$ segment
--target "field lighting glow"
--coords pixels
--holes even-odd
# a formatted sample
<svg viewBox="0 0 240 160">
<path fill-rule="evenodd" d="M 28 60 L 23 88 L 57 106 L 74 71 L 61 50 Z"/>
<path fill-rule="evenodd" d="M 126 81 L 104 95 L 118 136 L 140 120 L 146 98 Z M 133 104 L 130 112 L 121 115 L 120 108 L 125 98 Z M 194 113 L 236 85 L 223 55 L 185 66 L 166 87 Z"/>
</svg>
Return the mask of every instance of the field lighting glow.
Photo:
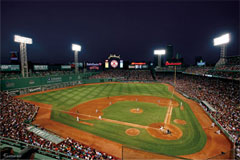
<svg viewBox="0 0 240 160">
<path fill-rule="evenodd" d="M 214 46 L 225 44 L 229 42 L 230 41 L 230 37 L 229 33 L 227 34 L 225 34 L 221 36 L 214 39 Z"/>
<path fill-rule="evenodd" d="M 72 44 L 72 50 L 75 51 L 81 51 L 81 46 L 76 44 Z"/>
<path fill-rule="evenodd" d="M 14 41 L 16 42 L 28 44 L 32 44 L 32 39 L 27 37 L 24 37 L 17 35 L 14 36 Z"/>
<path fill-rule="evenodd" d="M 154 55 L 164 55 L 166 52 L 166 50 L 154 50 Z"/>
</svg>

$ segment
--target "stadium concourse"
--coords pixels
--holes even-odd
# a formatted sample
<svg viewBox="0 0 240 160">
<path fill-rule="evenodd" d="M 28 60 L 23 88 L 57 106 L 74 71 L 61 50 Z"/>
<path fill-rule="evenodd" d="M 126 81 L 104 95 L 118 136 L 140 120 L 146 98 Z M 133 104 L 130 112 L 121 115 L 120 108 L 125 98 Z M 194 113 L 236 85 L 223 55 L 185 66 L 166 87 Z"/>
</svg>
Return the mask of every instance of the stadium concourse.
<svg viewBox="0 0 240 160">
<path fill-rule="evenodd" d="M 209 109 L 203 106 L 203 107 L 231 136 L 235 142 L 236 146 L 235 151 L 236 159 L 240 159 L 240 91 L 240 60 L 239 56 L 234 58 L 229 58 L 226 65 L 215 67 L 189 67 L 180 72 L 177 72 L 175 89 L 191 97 L 201 101 L 206 101 L 213 107 L 215 111 Z M 5 92 L 1 92 L 1 112 L 0 114 L 1 136 L 25 142 L 37 146 L 55 151 L 58 151 L 77 158 L 92 159 L 117 159 L 109 154 L 103 153 L 98 151 L 72 139 L 68 138 L 59 144 L 54 144 L 30 132 L 25 128 L 29 125 L 24 122 L 33 120 L 39 108 L 35 106 L 14 98 Z M 145 70 L 117 70 L 111 69 L 103 71 L 89 77 L 91 79 L 115 78 L 124 81 L 146 81 L 167 83 L 174 84 L 174 71 L 170 68 L 161 71 Z M 45 71 L 47 72 L 33 73 L 33 76 L 59 75 L 66 74 L 72 74 L 72 71 Z M 19 73 L 1 73 L 1 78 L 7 79 L 10 78 L 12 79 L 19 78 Z"/>
</svg>

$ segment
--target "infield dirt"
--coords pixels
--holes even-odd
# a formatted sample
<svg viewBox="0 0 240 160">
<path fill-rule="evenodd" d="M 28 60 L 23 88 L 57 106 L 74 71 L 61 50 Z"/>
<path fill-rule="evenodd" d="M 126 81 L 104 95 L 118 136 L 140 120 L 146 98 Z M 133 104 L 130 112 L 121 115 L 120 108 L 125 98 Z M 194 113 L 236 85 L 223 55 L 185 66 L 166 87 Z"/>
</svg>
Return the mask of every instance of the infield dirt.
<svg viewBox="0 0 240 160">
<path fill-rule="evenodd" d="M 83 131 L 77 129 L 63 124 L 50 119 L 51 111 L 51 105 L 31 101 L 23 100 L 36 105 L 40 107 L 36 119 L 33 123 L 45 128 L 48 130 L 53 132 L 65 138 L 70 137 L 84 144 L 94 148 L 100 151 L 108 153 L 118 158 L 122 158 L 122 145 L 118 143 L 111 141 L 101 137 L 96 136 L 87 132 Z M 200 106 L 197 102 L 188 99 L 183 96 L 175 91 L 174 94 L 176 95 L 188 104 L 197 118 L 199 122 L 204 130 L 207 136 L 207 140 L 206 144 L 203 149 L 199 152 L 193 154 L 180 156 L 181 157 L 193 159 L 206 159 L 210 157 L 214 157 L 222 152 L 226 152 L 232 149 L 232 144 L 223 134 L 219 135 L 214 132 L 218 130 L 217 126 L 213 129 L 210 127 L 212 122 L 211 120 L 205 112 Z M 124 159 L 176 159 L 176 158 L 168 156 L 156 154 L 148 152 L 127 148 L 124 147 Z M 31 95 L 35 94 L 39 94 L 39 92 L 25 95 L 17 96 L 22 97 Z M 169 91 L 173 91 L 174 89 L 172 86 L 168 85 Z M 107 106 L 109 105 L 109 101 L 107 101 Z M 222 157 L 228 159 L 231 157 Z M 51 92 L 51 90 L 43 92 Z M 97 117 L 98 114 L 95 112 Z M 87 83 L 83 85 L 88 85 Z M 74 107 L 75 109 L 78 107 Z M 102 114 L 101 112 L 98 113 Z M 161 101 L 162 104 L 162 98 Z M 77 110 L 71 110 L 76 111 Z"/>
</svg>

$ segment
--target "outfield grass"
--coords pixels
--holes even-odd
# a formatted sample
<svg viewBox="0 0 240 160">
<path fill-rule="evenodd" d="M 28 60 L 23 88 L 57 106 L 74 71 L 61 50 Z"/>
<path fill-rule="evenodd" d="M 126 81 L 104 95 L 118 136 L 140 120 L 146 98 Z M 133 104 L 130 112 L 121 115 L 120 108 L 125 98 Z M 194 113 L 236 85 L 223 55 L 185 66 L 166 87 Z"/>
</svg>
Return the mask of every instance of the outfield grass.
<svg viewBox="0 0 240 160">
<path fill-rule="evenodd" d="M 168 141 L 169 140 L 161 140 L 153 137 L 144 129 L 137 128 L 141 131 L 138 136 L 129 136 L 125 134 L 125 130 L 132 127 L 119 124 L 96 120 L 88 120 L 87 122 L 93 123 L 94 127 L 77 123 L 75 118 L 67 114 L 58 111 L 54 111 L 54 109 L 68 110 L 77 105 L 84 102 L 98 98 L 123 95 L 147 95 L 171 98 L 173 94 L 169 92 L 167 86 L 161 84 L 143 83 L 113 83 L 111 84 L 101 84 L 82 86 L 56 91 L 24 97 L 23 99 L 45 103 L 54 105 L 53 106 L 53 110 L 51 114 L 51 119 L 76 128 L 83 130 L 104 138 L 129 146 L 157 153 L 163 153 L 169 155 L 182 155 L 191 154 L 200 151 L 204 146 L 206 142 L 206 136 L 202 128 L 188 105 L 183 101 L 184 109 L 182 112 L 179 107 L 177 108 L 173 108 L 172 114 L 171 123 L 179 127 L 183 131 L 183 135 L 180 139 Z M 166 107 L 160 107 L 156 104 L 130 101 L 120 101 L 103 110 L 103 118 L 113 119 L 126 122 L 144 125 L 148 125 L 155 122 L 163 122 L 164 120 L 167 109 Z M 129 112 L 130 109 L 137 108 L 132 106 L 137 106 L 145 111 L 141 114 L 136 114 Z M 182 119 L 186 121 L 187 125 L 180 125 L 173 122 L 174 119 Z M 176 101 L 181 102 L 180 98 L 173 96 Z"/>
</svg>

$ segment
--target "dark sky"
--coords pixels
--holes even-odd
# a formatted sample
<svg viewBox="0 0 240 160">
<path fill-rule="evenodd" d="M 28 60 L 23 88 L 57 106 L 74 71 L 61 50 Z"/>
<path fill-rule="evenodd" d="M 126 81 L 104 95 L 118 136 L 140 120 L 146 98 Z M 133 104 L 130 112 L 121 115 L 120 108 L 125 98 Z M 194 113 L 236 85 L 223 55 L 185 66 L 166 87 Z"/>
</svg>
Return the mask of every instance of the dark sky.
<svg viewBox="0 0 240 160">
<path fill-rule="evenodd" d="M 187 0 L 182 1 L 176 0 L 165 1 L 141 0 L 132 0 L 126 1 L 122 0 L 108 1 L 97 0 L 81 1 L 72 0 L 68 1 L 46 0 L 29 1 L 5 0 L 1 2 L 1 63 L 4 64 L 10 63 L 10 51 L 19 51 L 19 44 L 13 41 L 14 34 L 33 38 L 33 44 L 27 46 L 28 52 L 28 60 L 37 63 L 59 63 L 66 64 L 73 61 L 73 52 L 70 44 L 75 43 L 82 45 L 82 50 L 79 55 L 79 61 L 101 62 L 107 58 L 110 53 L 120 54 L 123 60 L 138 61 L 148 61 L 153 60 L 153 50 L 170 44 L 174 46 L 174 53 L 181 53 L 186 64 L 193 64 L 195 56 L 202 56 L 207 62 L 212 63 L 218 60 L 220 52 L 220 47 L 214 47 L 212 42 L 215 37 L 227 32 L 231 33 L 231 41 L 227 47 L 227 56 L 239 55 L 239 39 L 240 35 L 239 14 L 239 6 L 240 4 L 238 0 L 205 1 Z"/>
</svg>

